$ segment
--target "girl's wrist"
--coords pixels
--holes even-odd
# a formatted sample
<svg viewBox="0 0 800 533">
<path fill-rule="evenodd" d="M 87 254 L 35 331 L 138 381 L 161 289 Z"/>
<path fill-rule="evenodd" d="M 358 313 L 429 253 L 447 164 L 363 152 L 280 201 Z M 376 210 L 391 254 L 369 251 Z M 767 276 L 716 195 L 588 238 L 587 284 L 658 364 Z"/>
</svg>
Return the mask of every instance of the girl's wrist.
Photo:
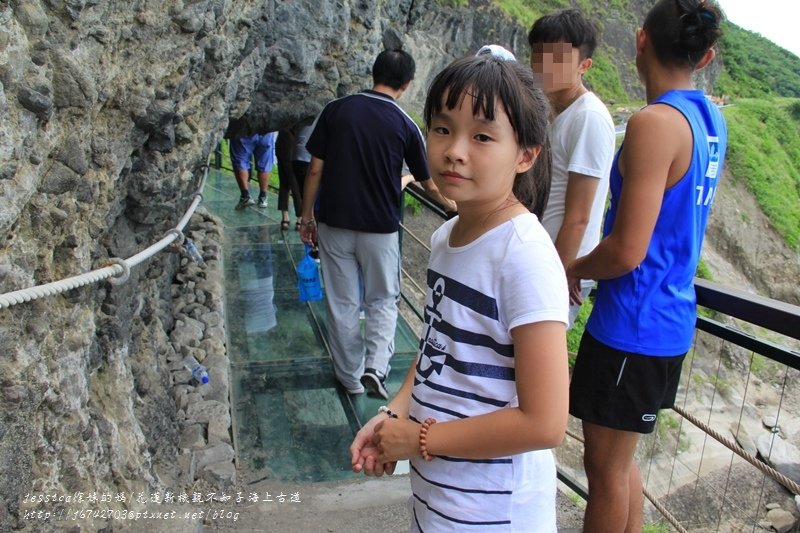
<svg viewBox="0 0 800 533">
<path fill-rule="evenodd" d="M 430 427 L 436 423 L 436 420 L 432 418 L 428 418 L 420 425 L 419 436 L 419 451 L 424 461 L 430 461 L 435 457 L 428 452 L 428 440 Z"/>
<path fill-rule="evenodd" d="M 389 418 L 394 418 L 396 419 L 400 417 L 388 407 L 385 405 L 383 405 L 378 408 L 378 412 L 386 414 Z"/>
</svg>

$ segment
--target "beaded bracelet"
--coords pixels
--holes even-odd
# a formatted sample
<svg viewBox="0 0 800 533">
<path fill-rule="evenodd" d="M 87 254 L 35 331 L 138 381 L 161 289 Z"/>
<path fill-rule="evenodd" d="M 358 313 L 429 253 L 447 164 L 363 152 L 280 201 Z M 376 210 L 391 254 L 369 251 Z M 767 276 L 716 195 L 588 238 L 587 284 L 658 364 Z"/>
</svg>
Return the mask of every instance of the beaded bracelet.
<svg viewBox="0 0 800 533">
<path fill-rule="evenodd" d="M 378 412 L 387 414 L 390 418 L 398 418 L 398 415 L 391 411 L 387 406 L 383 405 L 378 408 Z"/>
<path fill-rule="evenodd" d="M 434 457 L 428 453 L 427 448 L 427 434 L 430 427 L 431 426 L 436 423 L 436 420 L 432 418 L 427 418 L 421 425 L 420 429 L 419 442 L 420 451 L 422 458 L 426 461 L 431 461 Z"/>
</svg>

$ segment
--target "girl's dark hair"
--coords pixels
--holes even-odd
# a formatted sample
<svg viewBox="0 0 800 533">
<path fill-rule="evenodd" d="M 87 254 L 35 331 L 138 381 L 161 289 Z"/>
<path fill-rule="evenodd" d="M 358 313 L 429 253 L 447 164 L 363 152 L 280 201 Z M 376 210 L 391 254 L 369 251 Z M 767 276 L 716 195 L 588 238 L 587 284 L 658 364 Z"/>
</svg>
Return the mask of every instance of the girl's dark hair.
<svg viewBox="0 0 800 533">
<path fill-rule="evenodd" d="M 643 27 L 651 41 L 657 58 L 665 65 L 674 66 L 685 66 L 693 69 L 709 49 L 713 47 L 721 35 L 722 12 L 714 0 L 660 0 L 647 14 Z"/>
<path fill-rule="evenodd" d="M 431 118 L 445 108 L 452 110 L 461 104 L 466 97 L 471 97 L 475 116 L 481 115 L 488 120 L 494 120 L 496 103 L 502 105 L 514 131 L 519 146 L 525 148 L 541 146 L 542 150 L 533 166 L 528 172 L 517 174 L 513 187 L 513 194 L 519 201 L 540 218 L 548 199 L 550 186 L 551 158 L 547 128 L 550 105 L 541 90 L 537 89 L 530 69 L 515 61 L 509 61 L 487 54 L 478 56 L 469 56 L 455 60 L 436 76 L 429 89 L 424 109 L 424 118 L 426 129 L 430 130 Z"/>
</svg>

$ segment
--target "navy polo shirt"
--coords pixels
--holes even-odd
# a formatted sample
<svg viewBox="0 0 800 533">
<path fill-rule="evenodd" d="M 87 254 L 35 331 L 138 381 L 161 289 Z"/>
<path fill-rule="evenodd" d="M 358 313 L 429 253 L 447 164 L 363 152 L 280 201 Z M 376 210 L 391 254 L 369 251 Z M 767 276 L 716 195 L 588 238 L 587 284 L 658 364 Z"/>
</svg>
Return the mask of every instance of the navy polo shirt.
<svg viewBox="0 0 800 533">
<path fill-rule="evenodd" d="M 417 181 L 427 180 L 430 176 L 427 163 L 424 139 L 418 127 L 389 95 L 370 90 L 335 100 L 326 105 L 316 121 L 313 132 L 305 146 L 312 155 L 324 161 L 323 171 L 317 204 L 316 218 L 321 222 L 333 227 L 373 233 L 392 233 L 398 231 L 400 218 L 401 178 L 404 162 Z"/>
</svg>

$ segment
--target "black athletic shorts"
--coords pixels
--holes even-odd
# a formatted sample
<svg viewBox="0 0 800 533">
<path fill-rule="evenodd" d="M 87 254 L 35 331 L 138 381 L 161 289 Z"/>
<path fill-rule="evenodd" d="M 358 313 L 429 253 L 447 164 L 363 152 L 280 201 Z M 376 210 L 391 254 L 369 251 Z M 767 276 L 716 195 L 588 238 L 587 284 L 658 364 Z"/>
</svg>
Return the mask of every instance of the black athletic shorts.
<svg viewBox="0 0 800 533">
<path fill-rule="evenodd" d="M 587 422 L 614 429 L 642 433 L 652 433 L 659 409 L 673 407 L 680 378 L 682 363 L 686 354 L 675 356 L 650 356 L 617 350 L 598 341 L 588 333 L 584 331 L 570 382 L 570 414 Z"/>
</svg>

